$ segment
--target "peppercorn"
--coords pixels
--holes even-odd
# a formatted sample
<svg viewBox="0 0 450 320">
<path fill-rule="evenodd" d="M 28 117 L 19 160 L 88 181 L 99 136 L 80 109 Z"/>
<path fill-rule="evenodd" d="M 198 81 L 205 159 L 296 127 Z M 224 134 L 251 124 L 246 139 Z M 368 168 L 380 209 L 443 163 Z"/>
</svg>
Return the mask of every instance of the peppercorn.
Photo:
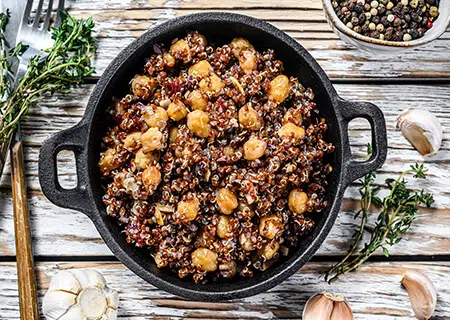
<svg viewBox="0 0 450 320">
<path fill-rule="evenodd" d="M 384 34 L 384 36 L 385 40 L 390 41 L 392 38 L 393 34 L 393 30 L 392 28 L 388 28 Z"/>
<path fill-rule="evenodd" d="M 394 6 L 393 2 L 389 1 L 386 5 L 386 9 L 389 10 L 391 10 Z"/>
<path fill-rule="evenodd" d="M 370 11 L 370 13 L 372 16 L 376 16 L 378 14 L 378 10 L 376 8 L 372 8 Z"/>
<path fill-rule="evenodd" d="M 365 3 L 367 4 L 364 4 L 364 10 L 366 11 L 370 11 L 371 7 L 369 3 Z"/>
<path fill-rule="evenodd" d="M 356 26 L 353 28 L 353 32 L 354 31 L 358 33 L 361 33 L 361 26 Z"/>
<path fill-rule="evenodd" d="M 435 17 L 438 16 L 439 12 L 438 8 L 435 6 L 431 6 L 429 10 L 429 13 L 431 17 Z"/>
<path fill-rule="evenodd" d="M 393 26 L 394 26 L 396 27 L 401 25 L 401 19 L 397 17 L 398 18 L 395 18 L 393 22 Z"/>
<path fill-rule="evenodd" d="M 381 15 L 382 15 L 386 12 L 386 8 L 385 7 L 380 5 L 377 9 L 378 10 L 378 14 Z"/>
<path fill-rule="evenodd" d="M 380 33 L 379 32 L 375 30 L 376 31 L 373 31 L 370 33 L 370 37 L 375 38 L 379 38 Z"/>
<path fill-rule="evenodd" d="M 411 29 L 410 34 L 412 38 L 413 39 L 417 39 L 419 37 L 419 33 L 417 29 Z"/>
<path fill-rule="evenodd" d="M 369 29 L 372 31 L 374 31 L 376 28 L 375 22 L 374 24 L 373 22 L 369 24 Z"/>
<path fill-rule="evenodd" d="M 350 22 L 349 22 L 345 25 L 349 28 L 352 29 L 353 28 L 353 24 Z"/>
<path fill-rule="evenodd" d="M 370 4 L 372 8 L 377 8 L 379 4 L 379 2 L 375 0 L 372 0 Z"/>
<path fill-rule="evenodd" d="M 408 5 L 408 0 L 401 0 L 401 4 L 404 6 Z"/>
<path fill-rule="evenodd" d="M 388 22 L 392 23 L 395 19 L 395 16 L 392 14 L 388 15 L 387 18 Z"/>
<path fill-rule="evenodd" d="M 381 33 L 382 32 L 384 31 L 384 26 L 382 24 L 378 24 L 376 27 L 376 30 Z"/>
<path fill-rule="evenodd" d="M 367 34 L 370 30 L 368 24 L 364 24 L 361 28 L 361 32 L 364 34 Z"/>
<path fill-rule="evenodd" d="M 360 3 L 357 3 L 355 6 L 354 10 L 356 11 L 354 12 L 360 13 L 364 12 L 364 5 Z"/>
<path fill-rule="evenodd" d="M 334 9 L 335 8 L 339 6 L 338 2 L 336 1 L 332 1 L 332 5 Z"/>
<path fill-rule="evenodd" d="M 411 7 L 415 9 L 416 7 L 417 9 L 418 4 L 418 0 L 411 0 L 409 4 L 410 4 Z"/>
<path fill-rule="evenodd" d="M 426 26 L 427 29 L 431 29 L 433 25 L 433 22 L 432 21 L 428 21 L 427 25 Z"/>
<path fill-rule="evenodd" d="M 349 3 L 348 5 L 348 9 L 351 11 L 353 11 L 355 7 L 355 3 Z"/>
<path fill-rule="evenodd" d="M 380 17 L 379 16 L 375 16 L 372 18 L 372 22 L 376 24 L 379 24 L 380 22 Z"/>
</svg>

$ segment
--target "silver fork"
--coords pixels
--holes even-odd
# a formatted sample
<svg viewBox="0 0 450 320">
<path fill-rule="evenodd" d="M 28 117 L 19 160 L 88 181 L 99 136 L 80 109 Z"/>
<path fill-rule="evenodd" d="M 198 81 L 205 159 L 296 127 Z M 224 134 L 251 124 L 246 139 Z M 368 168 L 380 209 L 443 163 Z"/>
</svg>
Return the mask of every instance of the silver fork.
<svg viewBox="0 0 450 320">
<path fill-rule="evenodd" d="M 13 137 L 10 150 L 12 186 L 14 206 L 14 219 L 16 247 L 16 253 L 19 293 L 20 312 L 22 320 L 38 320 L 39 316 L 38 310 L 36 288 L 36 281 L 33 263 L 32 244 L 28 214 L 25 179 L 24 174 L 23 147 L 20 135 L 20 124 Z M 16 40 L 16 43 L 22 42 L 25 45 L 29 46 L 28 50 L 22 55 L 13 86 L 17 86 L 19 79 L 23 77 L 26 73 L 29 59 L 39 54 L 43 50 L 51 46 L 53 42 L 49 29 L 52 13 L 54 0 L 48 0 L 47 8 L 42 26 L 40 24 L 40 18 L 43 13 L 44 0 L 39 0 L 34 20 L 30 25 L 29 22 L 31 16 L 34 0 L 28 0 L 23 15 Z M 58 4 L 57 16 L 54 25 L 57 26 L 60 24 L 60 10 L 62 10 L 64 5 L 64 0 L 56 0 Z"/>
</svg>

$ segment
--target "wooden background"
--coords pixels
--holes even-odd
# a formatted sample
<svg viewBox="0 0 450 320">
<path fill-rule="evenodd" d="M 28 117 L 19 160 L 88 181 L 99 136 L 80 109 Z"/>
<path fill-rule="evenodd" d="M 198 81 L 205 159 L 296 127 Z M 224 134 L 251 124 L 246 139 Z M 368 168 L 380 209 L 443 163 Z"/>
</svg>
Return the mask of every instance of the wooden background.
<svg viewBox="0 0 450 320">
<path fill-rule="evenodd" d="M 409 269 L 424 270 L 433 280 L 438 290 L 438 305 L 433 319 L 450 319 L 450 192 L 449 188 L 450 174 L 450 29 L 436 41 L 424 47 L 393 56 L 380 56 L 360 51 L 340 41 L 327 24 L 319 0 L 72 0 L 67 2 L 71 13 L 79 17 L 93 16 L 97 23 L 98 55 L 96 59 L 97 75 L 87 84 L 64 96 L 60 95 L 43 100 L 23 122 L 30 215 L 40 297 L 45 293 L 52 275 L 62 269 L 92 267 L 102 272 L 113 287 L 119 291 L 121 299 L 119 311 L 119 319 L 300 319 L 304 304 L 308 297 L 322 289 L 345 295 L 353 308 L 357 319 L 385 320 L 402 319 L 414 319 L 406 292 L 401 288 L 399 281 L 403 272 Z M 220 303 L 202 303 L 186 301 L 162 291 L 143 281 L 119 263 L 103 242 L 90 220 L 81 213 L 56 207 L 45 198 L 40 189 L 37 172 L 39 148 L 43 140 L 49 135 L 76 124 L 83 114 L 91 91 L 104 69 L 120 50 L 148 29 L 173 17 L 204 11 L 233 11 L 266 20 L 289 34 L 310 51 L 332 80 L 339 93 L 345 98 L 353 100 L 367 100 L 376 104 L 384 111 L 387 123 L 389 142 L 389 150 L 387 162 L 378 172 L 378 183 L 402 171 L 415 161 L 425 161 L 430 177 L 425 181 L 411 181 L 410 188 L 425 188 L 434 193 L 436 202 L 431 209 L 421 210 L 418 218 L 408 235 L 392 252 L 392 256 L 388 259 L 379 254 L 357 272 L 343 277 L 339 282 L 329 285 L 323 281 L 323 273 L 329 265 L 345 253 L 358 222 L 352 218 L 358 206 L 357 182 L 348 189 L 338 220 L 328 238 L 311 262 L 295 275 L 270 291 L 250 298 Z M 0 319 L 19 319 L 9 166 L 0 181 Z M 396 118 L 401 111 L 412 107 L 430 110 L 440 119 L 445 131 L 443 145 L 438 154 L 424 160 L 395 129 Z M 363 121 L 352 121 L 350 133 L 353 151 L 356 157 L 363 157 L 370 134 L 368 124 Z M 74 185 L 75 178 L 72 158 L 66 154 L 60 157 L 60 179 L 67 186 Z"/>
</svg>

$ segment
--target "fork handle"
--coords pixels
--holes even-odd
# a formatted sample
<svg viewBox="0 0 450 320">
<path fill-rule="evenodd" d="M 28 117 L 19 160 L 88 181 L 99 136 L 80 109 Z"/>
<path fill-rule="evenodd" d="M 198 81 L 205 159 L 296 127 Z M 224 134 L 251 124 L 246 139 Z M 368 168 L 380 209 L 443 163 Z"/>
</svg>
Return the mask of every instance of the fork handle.
<svg viewBox="0 0 450 320">
<path fill-rule="evenodd" d="M 14 141 L 11 150 L 12 187 L 14 207 L 14 224 L 15 232 L 17 265 L 20 309 L 20 316 L 22 320 L 38 320 L 39 316 L 38 311 L 35 274 L 33 264 L 33 259 L 31 243 L 31 237 L 26 194 L 26 188 L 24 176 L 23 146 L 22 141 Z"/>
</svg>

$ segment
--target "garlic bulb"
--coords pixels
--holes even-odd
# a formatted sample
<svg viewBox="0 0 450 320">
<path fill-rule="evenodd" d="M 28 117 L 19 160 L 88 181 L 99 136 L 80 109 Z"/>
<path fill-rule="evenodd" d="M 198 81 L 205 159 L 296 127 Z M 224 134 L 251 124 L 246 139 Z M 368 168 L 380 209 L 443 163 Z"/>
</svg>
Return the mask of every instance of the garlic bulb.
<svg viewBox="0 0 450 320">
<path fill-rule="evenodd" d="M 397 128 L 401 130 L 406 139 L 424 156 L 436 153 L 440 148 L 443 137 L 443 129 L 438 119 L 431 113 L 425 110 L 419 109 L 409 109 L 402 113 L 397 120 Z"/>
<path fill-rule="evenodd" d="M 354 320 L 354 316 L 352 311 L 347 301 L 343 297 L 339 296 L 335 296 L 331 293 L 327 292 L 323 292 L 315 295 L 310 298 L 306 304 L 303 313 L 303 320 Z"/>
<path fill-rule="evenodd" d="M 62 271 L 52 278 L 48 291 L 44 297 L 43 302 L 43 312 L 46 318 L 50 320 L 98 320 L 117 319 L 117 310 L 119 299 L 117 291 L 113 290 L 106 286 L 106 280 L 99 272 L 89 269 L 75 269 Z"/>
<path fill-rule="evenodd" d="M 430 319 L 436 307 L 437 299 L 437 293 L 432 281 L 423 273 L 418 271 L 407 271 L 403 276 L 403 278 L 401 282 L 407 291 L 409 296 L 412 308 L 415 314 L 417 319 L 421 320 L 425 320 Z"/>
</svg>

